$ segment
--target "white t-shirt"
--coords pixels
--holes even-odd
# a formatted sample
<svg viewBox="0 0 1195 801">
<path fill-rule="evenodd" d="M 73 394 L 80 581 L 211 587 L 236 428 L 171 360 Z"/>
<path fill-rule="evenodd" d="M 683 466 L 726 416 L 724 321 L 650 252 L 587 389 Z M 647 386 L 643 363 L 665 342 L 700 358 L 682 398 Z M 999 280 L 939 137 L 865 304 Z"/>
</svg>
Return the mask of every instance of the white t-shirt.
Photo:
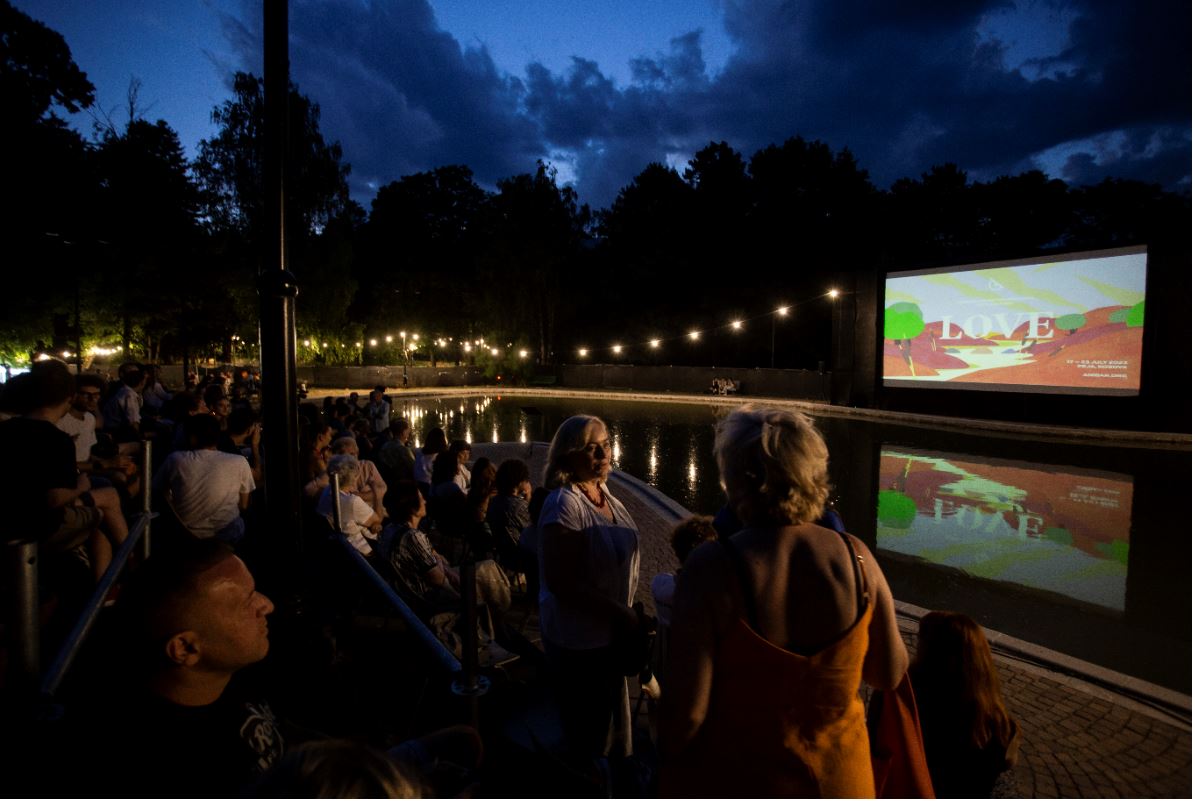
<svg viewBox="0 0 1195 801">
<path fill-rule="evenodd" d="M 340 505 L 342 530 L 349 542 L 360 552 L 365 555 L 372 553 L 372 548 L 366 538 L 371 532 L 365 524 L 374 514 L 374 510 L 363 500 L 353 493 L 342 491 L 340 495 Z M 331 498 L 332 490 L 330 486 L 322 492 L 317 505 L 317 513 L 325 517 L 331 525 L 335 526 Z"/>
<path fill-rule="evenodd" d="M 240 514 L 240 496 L 251 492 L 256 488 L 248 461 L 243 456 L 206 449 L 200 450 L 176 451 L 168 456 L 154 479 L 154 488 L 167 491 L 171 507 L 181 523 L 194 535 L 202 538 L 211 537 L 234 521 Z"/>
<path fill-rule="evenodd" d="M 539 599 L 541 632 L 546 639 L 562 647 L 581 650 L 601 647 L 610 644 L 612 636 L 609 620 L 561 602 L 550 592 L 544 574 L 543 545 L 544 529 L 555 522 L 571 532 L 562 536 L 582 536 L 585 541 L 585 563 L 590 584 L 599 594 L 630 607 L 634 600 L 638 584 L 640 556 L 638 529 L 624 506 L 602 486 L 614 514 L 613 523 L 601 515 L 581 491 L 570 485 L 553 491 L 545 501 L 539 520 L 538 552 L 541 578 Z"/>
<path fill-rule="evenodd" d="M 85 412 L 83 419 L 77 419 L 69 412 L 56 423 L 56 427 L 71 436 L 75 446 L 77 463 L 91 460 L 91 447 L 97 443 L 96 428 L 96 418 L 89 412 Z"/>
<path fill-rule="evenodd" d="M 104 409 L 105 424 L 108 428 L 115 430 L 126 424 L 139 425 L 141 420 L 141 411 L 144 400 L 138 392 L 123 383 L 110 399 Z"/>
</svg>

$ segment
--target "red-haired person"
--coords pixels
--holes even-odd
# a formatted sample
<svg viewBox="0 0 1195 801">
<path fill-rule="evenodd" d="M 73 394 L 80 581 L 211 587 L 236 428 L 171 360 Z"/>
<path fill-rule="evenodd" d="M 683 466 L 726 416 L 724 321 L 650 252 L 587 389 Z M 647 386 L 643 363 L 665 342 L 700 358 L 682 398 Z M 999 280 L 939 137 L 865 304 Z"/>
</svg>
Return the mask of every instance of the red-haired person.
<svg viewBox="0 0 1195 801">
<path fill-rule="evenodd" d="M 909 671 L 917 702 L 926 755 L 935 793 L 938 798 L 971 797 L 991 797 L 998 778 L 1010 780 L 1012 775 L 1000 776 L 1015 765 L 1020 739 L 1019 727 L 1006 710 L 989 646 L 982 629 L 975 621 L 964 614 L 934 611 L 927 614 L 920 622 L 916 655 Z"/>
</svg>

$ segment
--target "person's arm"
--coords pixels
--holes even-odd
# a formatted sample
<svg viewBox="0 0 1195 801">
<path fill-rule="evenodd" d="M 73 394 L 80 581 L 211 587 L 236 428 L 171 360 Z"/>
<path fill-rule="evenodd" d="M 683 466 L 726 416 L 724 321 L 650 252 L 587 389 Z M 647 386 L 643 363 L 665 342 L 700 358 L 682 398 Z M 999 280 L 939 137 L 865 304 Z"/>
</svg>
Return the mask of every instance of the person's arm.
<svg viewBox="0 0 1195 801">
<path fill-rule="evenodd" d="M 251 494 L 246 492 L 240 492 L 238 506 L 241 511 L 248 509 L 250 502 Z"/>
<path fill-rule="evenodd" d="M 728 594 L 727 573 L 729 569 L 715 544 L 707 544 L 690 554 L 677 580 L 673 604 L 669 644 L 668 667 L 664 685 L 668 690 L 662 695 L 659 722 L 661 760 L 673 759 L 683 752 L 696 736 L 707 716 L 714 677 L 714 659 L 719 635 L 731 617 L 732 605 Z"/>
<path fill-rule="evenodd" d="M 52 508 L 58 508 L 70 505 L 84 493 L 91 489 L 90 478 L 84 473 L 80 473 L 77 477 L 75 488 L 53 488 L 47 491 L 47 503 Z"/>
<path fill-rule="evenodd" d="M 895 614 L 895 604 L 889 586 L 872 553 L 859 539 L 851 536 L 852 541 L 862 560 L 872 598 L 874 609 L 868 632 L 869 644 L 863 666 L 863 678 L 871 686 L 880 690 L 891 690 L 896 688 L 907 671 L 909 661 L 907 649 L 900 635 Z"/>
<path fill-rule="evenodd" d="M 263 478 L 263 472 L 260 448 L 261 434 L 260 424 L 254 423 L 252 426 L 249 442 L 252 456 L 251 463 L 251 470 L 252 476 L 255 486 L 261 486 Z"/>
</svg>

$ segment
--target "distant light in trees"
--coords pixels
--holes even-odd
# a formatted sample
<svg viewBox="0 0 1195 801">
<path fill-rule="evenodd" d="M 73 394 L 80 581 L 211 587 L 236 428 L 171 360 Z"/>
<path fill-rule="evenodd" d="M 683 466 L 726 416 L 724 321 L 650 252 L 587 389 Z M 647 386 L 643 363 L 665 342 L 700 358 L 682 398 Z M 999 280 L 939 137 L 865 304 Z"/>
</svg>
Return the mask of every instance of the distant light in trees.
<svg viewBox="0 0 1195 801">
<path fill-rule="evenodd" d="M 526 359 L 528 356 L 528 351 L 524 349 L 523 349 L 519 351 L 519 358 L 522 359 Z"/>
<path fill-rule="evenodd" d="M 417 341 L 420 339 L 420 335 L 416 333 L 412 334 L 412 339 L 413 341 Z"/>
<path fill-rule="evenodd" d="M 700 331 L 693 330 L 688 333 L 688 336 L 691 341 L 697 341 L 700 337 Z"/>
<path fill-rule="evenodd" d="M 828 294 L 831 299 L 836 299 L 840 294 L 839 290 L 835 289 L 831 289 Z"/>
<path fill-rule="evenodd" d="M 385 342 L 389 343 L 393 342 L 393 336 L 388 334 L 385 338 Z"/>
<path fill-rule="evenodd" d="M 621 354 L 622 350 L 622 346 L 620 345 L 614 345 L 612 349 L 615 354 Z"/>
<path fill-rule="evenodd" d="M 735 320 L 731 322 L 731 327 L 735 330 L 741 330 L 743 325 L 742 320 Z"/>
<path fill-rule="evenodd" d="M 492 356 L 497 356 L 499 352 L 497 348 L 492 348 L 491 347 L 490 352 Z"/>
<path fill-rule="evenodd" d="M 787 316 L 789 311 L 789 307 L 783 306 L 776 309 L 776 313 L 780 316 Z"/>
<path fill-rule="evenodd" d="M 658 339 L 653 339 L 649 343 L 652 348 L 658 348 L 660 345 L 660 340 Z"/>
<path fill-rule="evenodd" d="M 586 357 L 588 354 L 588 349 L 586 348 L 580 348 L 579 351 L 579 355 L 582 357 Z"/>
<path fill-rule="evenodd" d="M 310 340 L 305 339 L 303 342 L 304 347 L 311 347 L 311 343 Z"/>
<path fill-rule="evenodd" d="M 464 346 L 465 353 L 466 352 L 471 352 L 472 348 L 472 344 L 467 342 L 466 342 Z"/>
</svg>

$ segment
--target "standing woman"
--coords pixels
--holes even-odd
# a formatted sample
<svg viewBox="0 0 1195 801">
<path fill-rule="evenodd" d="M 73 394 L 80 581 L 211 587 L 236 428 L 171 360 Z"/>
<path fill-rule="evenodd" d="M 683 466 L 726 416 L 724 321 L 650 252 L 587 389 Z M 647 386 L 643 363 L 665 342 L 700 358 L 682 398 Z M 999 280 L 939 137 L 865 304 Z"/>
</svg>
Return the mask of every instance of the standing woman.
<svg viewBox="0 0 1195 801">
<path fill-rule="evenodd" d="M 703 545 L 689 556 L 676 588 L 660 728 L 662 795 L 686 797 L 874 797 L 875 792 L 863 706 L 858 694 L 861 678 L 877 689 L 894 689 L 905 674 L 908 658 L 896 624 L 893 597 L 875 559 L 859 539 L 816 525 L 829 494 L 827 448 L 809 418 L 797 412 L 744 406 L 719 423 L 714 450 L 729 503 L 746 528 L 728 538 Z"/>
<path fill-rule="evenodd" d="M 550 491 L 539 518 L 540 620 L 548 661 L 554 677 L 565 742 L 571 756 L 584 767 L 603 756 L 621 757 L 631 755 L 630 709 L 626 680 L 617 663 L 612 642 L 638 627 L 638 617 L 631 607 L 638 584 L 640 554 L 638 529 L 623 505 L 611 495 L 605 483 L 611 469 L 612 450 L 606 426 L 599 418 L 579 414 L 566 420 L 557 431 L 549 449 L 544 485 Z"/>
</svg>

